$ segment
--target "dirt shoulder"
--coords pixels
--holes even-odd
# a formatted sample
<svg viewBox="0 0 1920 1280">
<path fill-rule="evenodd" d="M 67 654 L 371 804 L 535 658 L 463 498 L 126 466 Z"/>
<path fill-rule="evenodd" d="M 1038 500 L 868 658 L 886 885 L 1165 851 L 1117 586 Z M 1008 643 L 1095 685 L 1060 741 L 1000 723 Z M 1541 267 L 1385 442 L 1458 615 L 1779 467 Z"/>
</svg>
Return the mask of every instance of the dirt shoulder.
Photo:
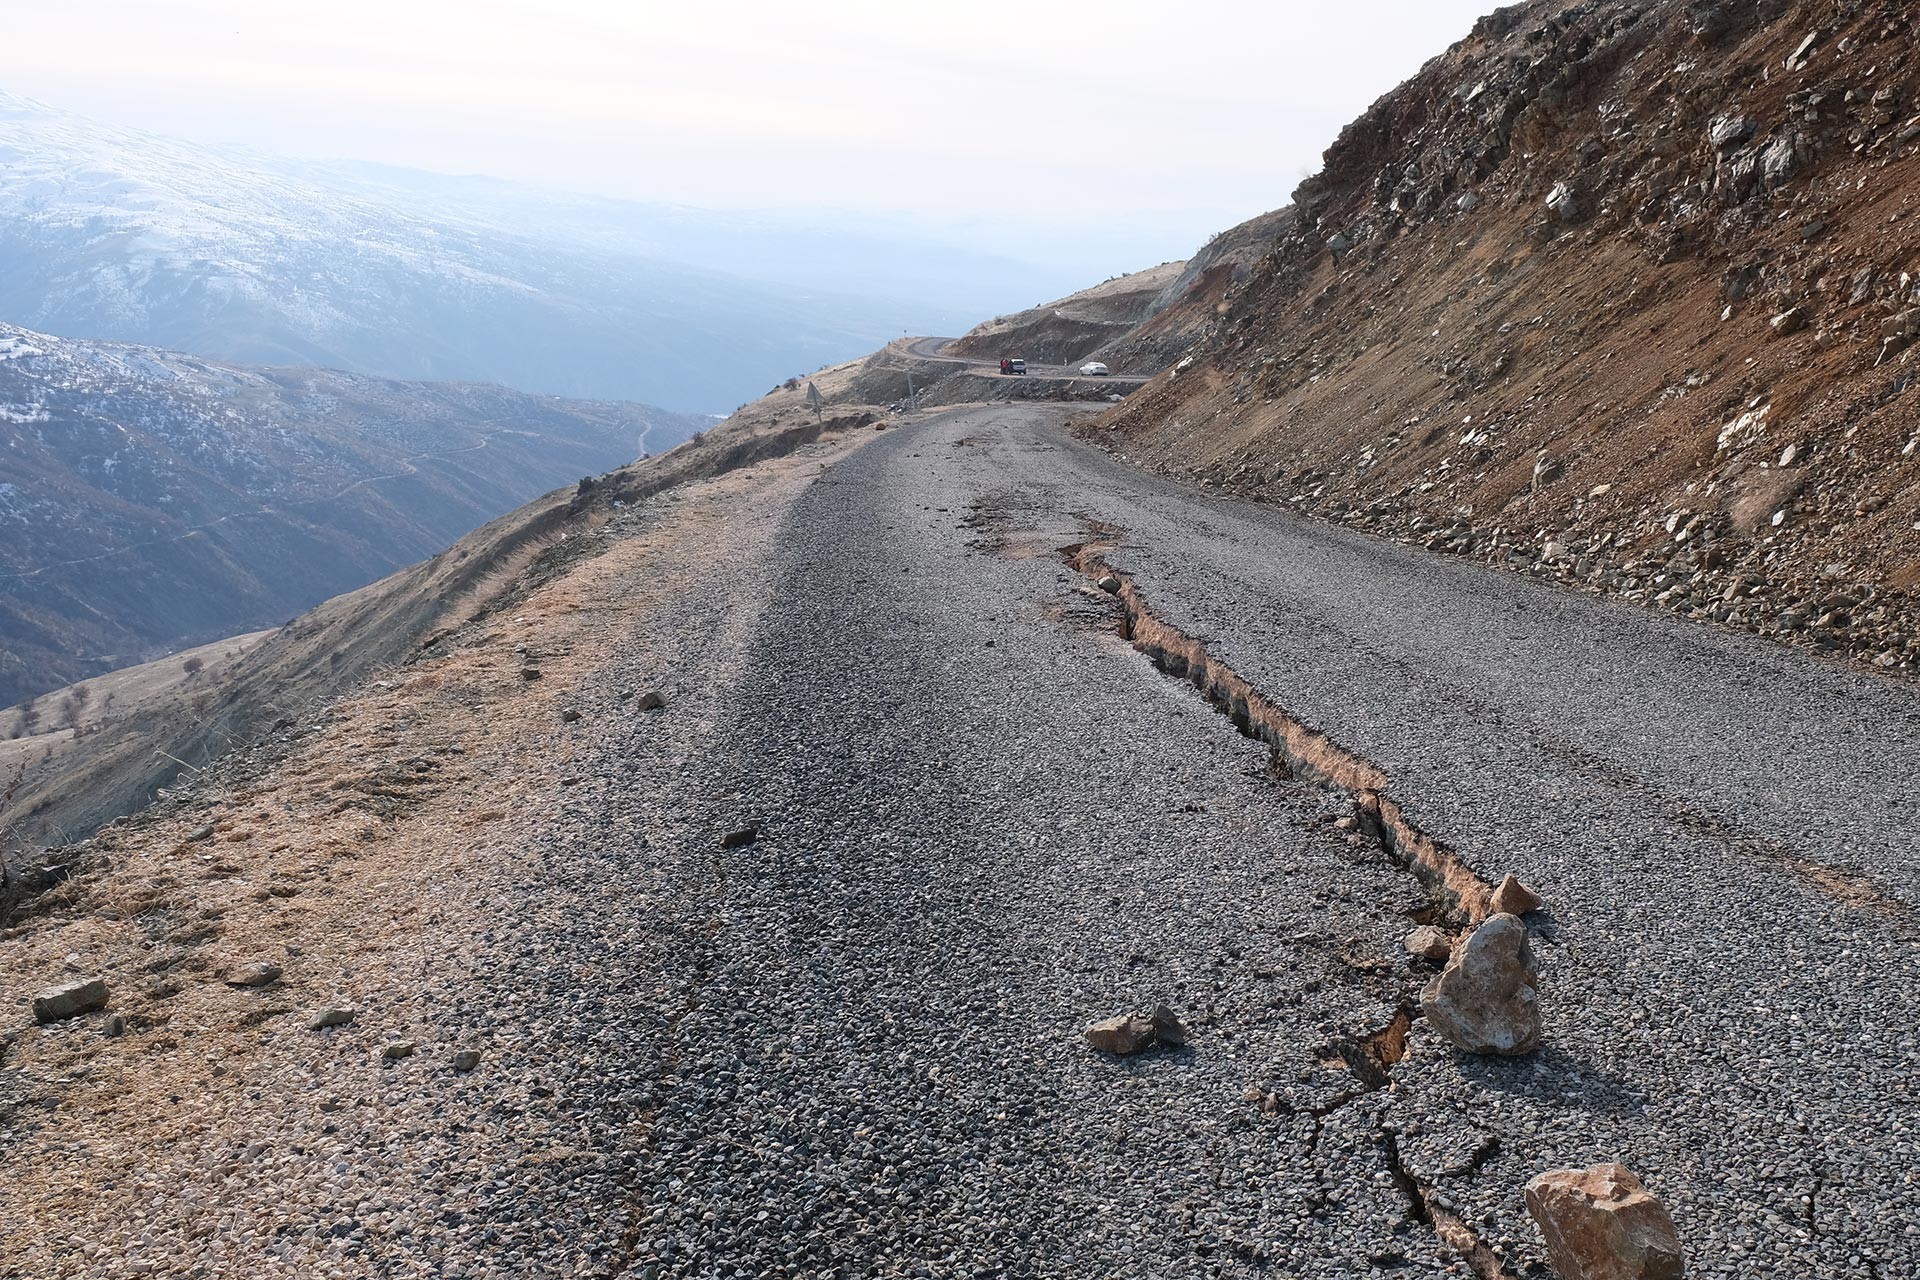
<svg viewBox="0 0 1920 1280">
<path fill-rule="evenodd" d="M 541 869 L 529 863 L 525 833 L 576 779 L 568 770 L 593 717 L 644 715 L 641 688 L 624 690 L 611 705 L 582 706 L 579 688 L 611 640 L 644 636 L 664 606 L 726 571 L 723 530 L 766 527 L 821 468 L 876 436 L 866 431 L 842 435 L 621 508 L 562 557 L 542 559 L 488 609 L 407 666 L 380 674 L 296 726 L 273 750 L 239 754 L 202 774 L 139 824 L 115 824 L 92 841 L 86 865 L 0 936 L 0 964 L 14 1009 L 0 1046 L 1 1178 L 6 1209 L 0 1272 L 39 1276 L 364 1274 L 382 1239 L 440 1232 L 446 1241 L 408 1253 L 458 1275 L 460 1198 L 495 1160 L 544 1140 L 528 1096 L 502 1097 L 489 1070 L 512 1052 L 521 1011 L 507 1005 L 479 1023 L 463 1015 L 495 998 L 470 962 L 506 900 Z M 97 975 L 111 988 L 106 1009 L 40 1027 L 28 1008 L 31 993 Z M 343 1026 L 309 1026 L 326 1009 L 353 1012 Z M 258 986 L 233 986 L 261 965 L 279 972 Z M 477 1069 L 457 1070 L 461 1050 L 480 1053 Z"/>
</svg>

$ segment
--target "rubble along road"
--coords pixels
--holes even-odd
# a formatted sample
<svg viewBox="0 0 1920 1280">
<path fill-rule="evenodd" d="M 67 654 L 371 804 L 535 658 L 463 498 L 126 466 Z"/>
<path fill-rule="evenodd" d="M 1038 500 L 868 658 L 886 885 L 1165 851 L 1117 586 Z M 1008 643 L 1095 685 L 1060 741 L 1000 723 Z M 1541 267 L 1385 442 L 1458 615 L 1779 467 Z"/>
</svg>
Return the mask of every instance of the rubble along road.
<svg viewBox="0 0 1920 1280">
<path fill-rule="evenodd" d="M 610 1269 L 650 1276 L 1462 1275 L 1469 1246 L 1488 1273 L 1546 1274 L 1520 1188 L 1539 1171 L 1620 1159 L 1671 1205 L 1695 1275 L 1895 1277 L 1919 1266 L 1920 1071 L 1914 693 L 1759 644 L 1172 486 L 1069 439 L 1059 407 L 954 410 L 875 440 L 819 477 L 786 511 L 764 562 L 735 567 L 736 645 L 688 665 L 667 714 L 607 730 L 594 769 L 607 785 L 575 799 L 552 827 L 550 863 L 598 858 L 597 907 L 569 940 L 540 942 L 561 1038 L 581 1037 L 573 1106 L 627 1119 L 631 1223 Z M 1489 882 L 1515 871 L 1547 900 L 1530 921 L 1543 969 L 1544 1046 L 1515 1060 L 1465 1057 L 1405 1011 L 1432 968 L 1400 945 L 1434 895 L 1351 822 L 1350 796 L 1271 773 L 1267 750 L 1116 637 L 1114 604 L 1054 552 L 1092 537 L 1156 610 L 1291 713 L 1384 771 L 1404 811 Z M 1088 1024 L 1164 1002 L 1186 1019 L 1190 1043 L 1119 1060 L 1090 1051 Z M 568 975 L 644 935 L 647 957 L 618 988 L 584 993 Z"/>
</svg>

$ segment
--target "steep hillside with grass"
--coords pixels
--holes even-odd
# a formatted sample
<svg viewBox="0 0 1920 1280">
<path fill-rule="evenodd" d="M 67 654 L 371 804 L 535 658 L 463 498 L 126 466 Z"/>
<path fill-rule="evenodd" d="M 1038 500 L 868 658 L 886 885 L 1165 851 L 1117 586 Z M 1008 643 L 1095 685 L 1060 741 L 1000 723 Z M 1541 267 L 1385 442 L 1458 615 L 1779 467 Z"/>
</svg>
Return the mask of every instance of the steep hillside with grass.
<svg viewBox="0 0 1920 1280">
<path fill-rule="evenodd" d="M 259 369 L 227 365 L 149 348 L 71 341 L 0 324 L 0 705 L 186 646 L 273 624 L 433 553 L 481 523 L 554 486 L 673 445 L 702 421 L 636 404 L 565 401 L 485 385 L 407 383 L 314 369 Z"/>
</svg>

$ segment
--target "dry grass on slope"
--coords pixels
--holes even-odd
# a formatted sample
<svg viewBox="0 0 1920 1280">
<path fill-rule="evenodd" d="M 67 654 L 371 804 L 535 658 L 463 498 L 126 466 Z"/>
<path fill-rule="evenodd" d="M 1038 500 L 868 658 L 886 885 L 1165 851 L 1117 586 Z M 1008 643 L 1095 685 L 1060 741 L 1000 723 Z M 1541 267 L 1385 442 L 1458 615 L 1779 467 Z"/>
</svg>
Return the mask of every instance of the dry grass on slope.
<svg viewBox="0 0 1920 1280">
<path fill-rule="evenodd" d="M 622 510 L 563 556 L 530 567 L 493 607 L 440 638 L 431 657 L 367 680 L 302 722 L 268 759 L 228 758 L 140 822 L 113 826 L 89 842 L 85 865 L 0 935 L 13 1013 L 0 1028 L 1 1273 L 41 1276 L 362 1274 L 383 1249 L 418 1260 L 423 1276 L 486 1256 L 487 1242 L 447 1226 L 489 1177 L 567 1155 L 526 1097 L 502 1101 L 507 1055 L 526 1029 L 514 1000 L 468 966 L 499 910 L 544 873 L 528 829 L 555 806 L 596 717 L 641 714 L 632 700 L 593 705 L 582 691 L 615 644 L 655 652 L 660 615 L 710 574 L 725 574 L 726 531 L 755 529 L 822 464 L 873 436 L 864 432 L 689 485 L 669 502 Z M 25 995 L 49 985 L 100 974 L 113 991 L 107 1011 L 41 1027 L 30 1024 Z M 462 1039 L 460 1009 L 497 1010 L 493 1043 Z M 257 988 L 228 985 L 246 964 L 274 964 L 279 978 Z M 351 1024 L 324 1032 L 306 1023 L 323 1007 L 355 1009 Z M 451 1055 L 478 1047 L 489 1055 L 478 1073 L 455 1072 Z M 404 1061 L 382 1060 L 395 1043 L 415 1046 Z M 356 1221 L 352 1241 L 332 1230 L 342 1217 Z"/>
</svg>

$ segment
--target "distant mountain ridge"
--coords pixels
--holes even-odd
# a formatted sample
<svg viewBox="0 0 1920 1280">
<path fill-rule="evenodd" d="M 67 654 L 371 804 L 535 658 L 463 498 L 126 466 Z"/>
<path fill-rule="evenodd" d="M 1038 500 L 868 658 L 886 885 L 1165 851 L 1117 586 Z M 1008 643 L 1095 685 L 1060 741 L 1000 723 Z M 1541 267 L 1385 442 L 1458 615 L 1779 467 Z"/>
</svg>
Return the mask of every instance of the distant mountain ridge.
<svg viewBox="0 0 1920 1280">
<path fill-rule="evenodd" d="M 565 401 L 488 385 L 408 383 L 317 369 L 248 369 L 150 348 L 77 342 L 0 324 L 0 705 L 179 647 L 279 622 L 321 601 L 432 554 L 483 522 L 546 491 L 681 441 L 705 421 L 636 404 Z"/>
<path fill-rule="evenodd" d="M 546 193 L 489 179 L 448 177 L 371 165 L 314 163 L 200 145 L 108 125 L 0 93 L 0 317 L 60 335 L 161 345 L 214 358 L 261 364 L 319 364 L 394 377 L 494 381 L 537 393 L 638 400 L 705 412 L 729 409 L 783 379 L 868 350 L 903 330 L 940 331 L 1045 286 L 1031 265 L 863 232 L 846 233 L 771 215 L 727 214 Z"/>
</svg>

